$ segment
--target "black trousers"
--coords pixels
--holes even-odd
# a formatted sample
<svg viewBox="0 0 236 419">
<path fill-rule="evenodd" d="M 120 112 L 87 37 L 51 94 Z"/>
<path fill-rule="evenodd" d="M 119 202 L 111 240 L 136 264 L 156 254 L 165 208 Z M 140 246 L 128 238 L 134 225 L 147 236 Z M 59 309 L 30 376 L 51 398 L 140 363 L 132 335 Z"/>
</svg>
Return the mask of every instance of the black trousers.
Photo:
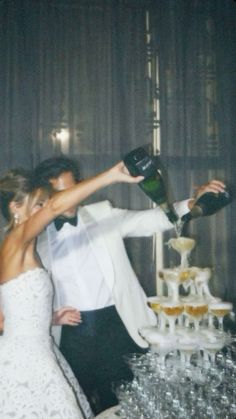
<svg viewBox="0 0 236 419">
<path fill-rule="evenodd" d="M 133 376 L 131 371 L 123 359 L 123 355 L 135 352 L 142 353 L 146 353 L 145 349 L 139 347 L 130 337 L 114 306 L 98 310 L 85 312 L 81 312 L 82 322 L 79 326 L 63 326 L 60 347 L 61 351 L 67 360 L 86 395 L 93 411 L 96 414 L 118 403 L 117 399 L 111 388 L 111 384 L 122 379 L 128 380 L 132 380 Z"/>
</svg>

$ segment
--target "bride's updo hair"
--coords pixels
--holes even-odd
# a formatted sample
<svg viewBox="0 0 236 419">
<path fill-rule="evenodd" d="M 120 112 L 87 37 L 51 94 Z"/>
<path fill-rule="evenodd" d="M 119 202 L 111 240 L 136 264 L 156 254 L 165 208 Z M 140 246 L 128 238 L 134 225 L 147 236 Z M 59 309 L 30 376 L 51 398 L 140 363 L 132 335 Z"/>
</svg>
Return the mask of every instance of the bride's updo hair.
<svg viewBox="0 0 236 419">
<path fill-rule="evenodd" d="M 9 204 L 13 201 L 18 203 L 22 203 L 26 195 L 27 195 L 33 190 L 32 177 L 31 172 L 21 168 L 11 170 L 4 175 L 0 180 L 0 206 L 3 217 L 10 223 L 12 220 L 12 216 L 9 208 Z"/>
</svg>

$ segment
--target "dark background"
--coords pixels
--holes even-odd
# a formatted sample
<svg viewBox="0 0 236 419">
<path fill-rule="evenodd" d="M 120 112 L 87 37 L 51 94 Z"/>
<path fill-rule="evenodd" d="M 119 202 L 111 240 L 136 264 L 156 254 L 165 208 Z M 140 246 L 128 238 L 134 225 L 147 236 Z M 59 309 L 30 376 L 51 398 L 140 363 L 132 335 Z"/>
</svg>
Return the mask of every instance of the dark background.
<svg viewBox="0 0 236 419">
<path fill-rule="evenodd" d="M 81 165 L 82 176 L 92 175 L 119 160 L 126 152 L 143 144 L 153 144 L 157 148 L 156 136 L 161 138 L 160 150 L 162 162 L 168 175 L 168 189 L 171 200 L 183 199 L 193 194 L 195 186 L 212 178 L 219 178 L 234 186 L 235 182 L 236 58 L 236 2 L 232 0 L 62 0 L 55 1 L 1 0 L 0 5 L 0 119 L 1 123 L 0 152 L 0 174 L 17 165 L 32 168 L 43 159 L 63 152 L 78 159 Z M 236 302 L 236 254 L 235 203 L 215 215 L 193 221 L 189 233 L 197 242 L 196 249 L 192 253 L 191 264 L 214 267 L 210 286 L 213 293 L 227 300 Z M 144 288 L 149 296 L 155 294 L 157 265 L 154 239 L 128 239 L 127 247 L 135 269 Z M 108 197 L 116 206 L 135 209 L 148 208 L 152 205 L 137 186 L 117 185 L 96 194 L 89 202 Z M 164 267 L 179 263 L 178 257 L 164 245 Z M 55 132 L 63 128 L 68 129 L 70 134 L 69 142 L 62 146 L 55 138 Z M 164 244 L 171 235 L 166 233 L 163 238 Z"/>
</svg>

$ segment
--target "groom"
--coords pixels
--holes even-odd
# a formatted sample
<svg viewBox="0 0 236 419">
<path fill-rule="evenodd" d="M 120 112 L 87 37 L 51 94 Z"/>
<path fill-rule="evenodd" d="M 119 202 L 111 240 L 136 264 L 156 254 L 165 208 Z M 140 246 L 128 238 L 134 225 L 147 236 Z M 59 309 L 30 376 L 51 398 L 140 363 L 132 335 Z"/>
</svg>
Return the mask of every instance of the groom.
<svg viewBox="0 0 236 419">
<path fill-rule="evenodd" d="M 55 310 L 65 306 L 72 306 L 81 312 L 82 323 L 62 327 L 60 349 L 67 360 L 84 391 L 96 415 L 111 406 L 117 404 L 117 400 L 111 389 L 111 384 L 122 379 L 131 380 L 133 375 L 123 359 L 123 355 L 134 352 L 146 353 L 147 345 L 138 332 L 141 327 L 156 324 L 156 317 L 147 304 L 147 298 L 132 268 L 125 249 L 124 238 L 129 237 L 147 236 L 173 228 L 173 226 L 159 207 L 142 211 L 124 210 L 112 207 L 110 202 L 104 201 L 90 205 L 73 207 L 49 226 L 38 242 L 38 250 L 44 265 L 51 271 L 55 289 Z M 79 173 L 77 163 L 73 160 L 63 156 L 46 159 L 35 168 L 35 175 L 37 186 L 50 186 L 56 191 L 69 188 L 79 181 Z M 212 181 L 198 189 L 196 197 L 208 191 L 216 192 L 222 190 L 223 184 Z M 189 210 L 192 200 L 174 204 L 179 217 Z"/>
</svg>

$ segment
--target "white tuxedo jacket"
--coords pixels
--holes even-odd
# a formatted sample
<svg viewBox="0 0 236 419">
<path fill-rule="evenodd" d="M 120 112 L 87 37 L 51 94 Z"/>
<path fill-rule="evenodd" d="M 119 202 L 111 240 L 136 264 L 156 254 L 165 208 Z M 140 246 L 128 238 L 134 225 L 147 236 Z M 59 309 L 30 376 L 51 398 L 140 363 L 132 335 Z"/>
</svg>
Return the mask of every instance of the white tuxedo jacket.
<svg viewBox="0 0 236 419">
<path fill-rule="evenodd" d="M 137 278 L 129 260 L 124 244 L 123 239 L 127 237 L 133 237 L 150 236 L 155 233 L 164 231 L 173 228 L 173 226 L 159 207 L 152 209 L 137 211 L 113 208 L 109 201 L 104 201 L 79 208 L 77 213 L 85 225 L 90 225 L 89 233 L 93 250 L 106 282 L 112 294 L 116 308 L 126 328 L 130 335 L 137 344 L 142 347 L 148 346 L 138 332 L 141 327 L 148 326 L 156 324 L 156 318 L 153 312 L 147 305 L 147 298 Z M 48 247 L 47 233 L 43 232 L 38 239 L 37 249 L 43 264 L 50 273 L 51 270 L 50 253 Z M 179 217 L 188 212 L 187 201 L 183 201 L 174 205 Z"/>
</svg>

